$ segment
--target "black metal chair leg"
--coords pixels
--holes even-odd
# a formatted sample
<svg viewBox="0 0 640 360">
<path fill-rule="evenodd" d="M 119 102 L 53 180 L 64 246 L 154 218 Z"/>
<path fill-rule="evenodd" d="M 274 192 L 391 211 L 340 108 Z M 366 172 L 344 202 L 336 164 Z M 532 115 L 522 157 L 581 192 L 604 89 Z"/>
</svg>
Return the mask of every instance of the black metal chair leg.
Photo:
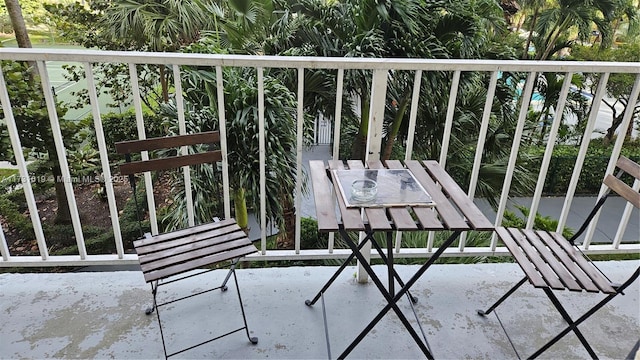
<svg viewBox="0 0 640 360">
<path fill-rule="evenodd" d="M 160 331 L 161 339 L 162 342 L 165 359 L 168 359 L 169 356 L 167 352 L 166 342 L 165 342 L 162 324 L 160 317 L 159 310 L 157 302 L 157 299 L 156 294 L 157 296 L 158 281 L 155 281 L 155 286 L 151 283 L 153 295 L 153 307 L 151 308 L 151 312 L 147 312 L 147 314 L 150 314 L 155 309 L 156 314 Z"/>
<path fill-rule="evenodd" d="M 148 315 L 149 315 L 155 311 L 157 307 L 156 301 L 156 297 L 158 285 L 158 281 L 154 281 L 156 282 L 151 282 L 152 294 L 154 299 L 153 304 L 153 305 L 149 307 L 145 310 L 145 314 Z"/>
<path fill-rule="evenodd" d="M 228 290 L 228 288 L 226 285 L 233 271 L 234 273 L 235 269 L 235 268 L 239 260 L 240 259 L 235 259 L 233 260 L 232 260 L 230 268 L 223 282 L 220 287 L 221 291 L 223 291 L 223 292 Z"/>
<path fill-rule="evenodd" d="M 243 303 L 235 271 L 235 267 L 231 267 L 233 268 L 229 271 L 233 273 L 233 274 L 239 302 L 240 302 L 240 306 L 244 324 L 244 328 L 247 336 L 249 340 L 252 344 L 257 344 L 258 342 L 258 338 L 256 337 L 251 337 L 249 332 Z"/>
<path fill-rule="evenodd" d="M 491 306 L 485 311 L 486 310 L 477 309 L 477 313 L 482 316 L 485 316 L 489 314 L 511 295 L 514 292 L 522 285 L 527 281 L 527 277 L 525 277 L 521 280 L 505 294 L 495 303 Z"/>
<path fill-rule="evenodd" d="M 576 335 L 582 344 L 590 355 L 593 360 L 598 358 L 595 352 L 588 343 L 586 339 L 581 332 L 577 327 L 577 325 L 574 321 L 569 315 L 554 294 L 552 290 L 548 288 L 543 289 L 549 298 L 563 318 Z M 540 354 L 554 344 L 550 342 L 546 344 L 535 353 L 529 358 L 535 358 Z"/>
</svg>

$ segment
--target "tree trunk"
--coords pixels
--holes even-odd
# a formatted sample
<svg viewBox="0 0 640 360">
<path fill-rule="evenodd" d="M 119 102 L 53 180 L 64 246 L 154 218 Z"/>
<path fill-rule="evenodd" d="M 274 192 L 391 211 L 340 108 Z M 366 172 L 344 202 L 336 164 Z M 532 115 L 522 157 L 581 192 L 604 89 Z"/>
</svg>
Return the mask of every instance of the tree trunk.
<svg viewBox="0 0 640 360">
<path fill-rule="evenodd" d="M 242 187 L 234 191 L 234 200 L 235 218 L 238 225 L 244 231 L 248 234 L 249 230 L 248 225 L 248 215 L 245 195 L 245 191 Z"/>
<path fill-rule="evenodd" d="M 66 196 L 66 191 L 64 185 L 64 181 L 60 167 L 58 163 L 58 158 L 54 150 L 48 150 L 49 158 L 52 163 L 51 169 L 54 179 L 54 184 L 56 197 L 56 201 L 58 206 L 54 223 L 59 224 L 70 224 L 72 223 L 69 205 Z"/>
<path fill-rule="evenodd" d="M 352 145 L 351 154 L 351 159 L 359 159 L 364 161 L 366 156 L 366 145 L 368 135 L 369 115 L 369 110 L 370 102 L 368 98 L 363 98 L 361 104 L 361 121 L 358 133 L 355 138 Z"/>
<path fill-rule="evenodd" d="M 18 0 L 5 0 L 5 4 L 10 18 L 15 35 L 17 43 L 20 48 L 31 48 L 32 46 L 30 40 L 22 14 L 21 8 Z"/>
<path fill-rule="evenodd" d="M 388 134 L 387 139 L 382 153 L 381 160 L 389 160 L 401 125 L 405 114 L 409 104 L 409 94 L 406 94 L 401 102 L 400 106 L 395 116 L 390 132 Z"/>
<path fill-rule="evenodd" d="M 529 30 L 529 34 L 528 35 L 527 40 L 522 59 L 524 60 L 528 59 L 528 53 L 531 42 L 533 35 L 534 30 L 537 22 L 538 13 L 538 9 L 537 6 L 532 17 L 532 24 Z"/>
<path fill-rule="evenodd" d="M 292 200 L 290 196 L 283 195 L 283 213 L 284 231 L 281 232 L 278 238 L 277 245 L 277 249 L 294 249 L 295 245 L 295 234 L 296 216 L 295 207 Z"/>
</svg>

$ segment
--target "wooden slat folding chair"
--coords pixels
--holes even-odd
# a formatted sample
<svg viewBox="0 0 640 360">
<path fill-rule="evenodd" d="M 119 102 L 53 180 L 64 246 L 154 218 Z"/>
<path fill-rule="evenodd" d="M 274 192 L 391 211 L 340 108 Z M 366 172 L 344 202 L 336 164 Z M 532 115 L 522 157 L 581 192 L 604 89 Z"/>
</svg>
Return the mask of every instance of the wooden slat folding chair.
<svg viewBox="0 0 640 360">
<path fill-rule="evenodd" d="M 246 255 L 257 252 L 257 248 L 251 242 L 245 233 L 237 224 L 233 218 L 221 220 L 215 219 L 211 222 L 157 235 L 147 233 L 139 240 L 133 242 L 137 253 L 145 281 L 151 284 L 154 305 L 145 312 L 150 315 L 155 309 L 158 319 L 165 357 L 173 356 L 239 331 L 244 330 L 251 343 L 256 344 L 259 339 L 250 336 L 235 270 L 238 260 Z M 218 289 L 227 291 L 226 283 L 233 274 L 244 325 L 239 328 L 198 344 L 168 354 L 158 307 Z M 219 142 L 219 132 L 203 132 L 203 133 L 121 142 L 115 144 L 117 152 L 125 155 L 126 162 L 120 166 L 121 175 L 128 175 L 135 195 L 135 174 L 151 171 L 159 171 L 194 165 L 210 163 L 214 165 L 222 158 L 220 150 L 211 150 L 180 156 L 179 148 L 186 146 L 200 146 L 211 147 Z M 229 264 L 230 268 L 223 282 L 220 286 L 161 303 L 157 301 L 158 287 L 208 272 L 218 267 L 218 264 Z M 131 161 L 133 154 L 165 149 L 174 151 L 177 155 L 147 160 Z M 212 269 L 193 273 L 193 270 L 207 267 Z"/>
<path fill-rule="evenodd" d="M 599 198 L 594 208 L 576 234 L 569 239 L 565 239 L 560 233 L 534 230 L 510 228 L 496 228 L 497 233 L 526 275 L 525 277 L 495 303 L 486 310 L 478 310 L 479 314 L 484 316 L 490 313 L 528 280 L 535 288 L 542 288 L 568 325 L 565 329 L 527 358 L 536 358 L 572 330 L 593 359 L 598 357 L 578 328 L 579 325 L 617 295 L 624 294 L 624 290 L 640 276 L 640 266 L 622 285 L 612 282 L 586 257 L 573 242 L 584 232 L 607 199 L 612 190 L 636 207 L 640 209 L 640 193 L 629 186 L 620 179 L 626 173 L 640 181 L 640 166 L 627 158 L 620 157 L 616 165 L 619 170 L 616 176 L 609 174 L 603 179 L 607 189 L 603 196 Z M 604 293 L 606 297 L 575 320 L 572 319 L 552 291 L 565 289 L 576 292 Z"/>
</svg>

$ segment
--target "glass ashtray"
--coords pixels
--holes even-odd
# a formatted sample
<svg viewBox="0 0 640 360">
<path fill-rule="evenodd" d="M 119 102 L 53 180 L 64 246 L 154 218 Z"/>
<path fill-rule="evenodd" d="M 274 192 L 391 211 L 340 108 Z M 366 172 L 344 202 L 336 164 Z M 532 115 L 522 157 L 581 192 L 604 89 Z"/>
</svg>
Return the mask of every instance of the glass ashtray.
<svg viewBox="0 0 640 360">
<path fill-rule="evenodd" d="M 351 198 L 356 201 L 361 202 L 367 202 L 372 200 L 376 198 L 377 190 L 377 185 L 376 181 L 368 179 L 361 179 L 352 181 L 351 190 Z"/>
</svg>

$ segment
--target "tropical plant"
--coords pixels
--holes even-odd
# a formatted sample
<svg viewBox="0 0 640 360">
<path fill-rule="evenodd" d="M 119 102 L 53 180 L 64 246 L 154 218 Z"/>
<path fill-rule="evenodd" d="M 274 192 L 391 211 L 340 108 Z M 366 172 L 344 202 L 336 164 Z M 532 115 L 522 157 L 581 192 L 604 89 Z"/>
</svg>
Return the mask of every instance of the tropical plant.
<svg viewBox="0 0 640 360">
<path fill-rule="evenodd" d="M 613 36 L 611 25 L 615 18 L 618 0 L 595 0 L 591 1 L 575 0 L 556 0 L 552 5 L 543 9 L 540 13 L 537 24 L 532 29 L 537 34 L 532 38 L 536 48 L 535 60 L 546 60 L 560 50 L 571 46 L 575 39 L 587 43 L 592 35 L 592 26 L 596 27 L 600 34 L 603 47 L 608 47 L 612 44 Z M 577 30 L 577 37 L 571 38 L 569 33 L 573 29 Z"/>
<path fill-rule="evenodd" d="M 551 123 L 555 117 L 555 105 L 558 103 L 562 86 L 565 78 L 564 74 L 552 73 L 542 73 L 537 76 L 537 81 L 535 86 L 536 92 L 540 97 L 540 107 L 536 110 L 532 110 L 529 118 L 530 128 L 530 132 L 525 136 L 529 137 L 529 143 L 539 145 L 545 143 Z M 566 126 L 566 119 L 571 116 L 580 124 L 587 119 L 589 108 L 589 104 L 587 99 L 579 90 L 571 90 L 567 95 L 566 104 L 560 117 L 557 121 L 561 121 Z M 571 80 L 572 87 L 576 89 L 582 89 L 584 85 L 584 76 L 581 74 L 573 74 Z"/>
<path fill-rule="evenodd" d="M 628 108 L 631 107 L 632 111 L 632 124 L 626 129 L 625 136 L 630 136 L 633 128 L 633 121 L 637 124 L 640 122 L 640 100 L 635 98 L 635 103 L 630 97 L 631 91 L 636 77 L 634 74 L 612 73 L 608 79 L 606 91 L 607 95 L 601 102 L 611 110 L 612 118 L 611 126 L 607 130 L 605 134 L 606 143 L 612 141 L 617 130 L 621 123 Z M 572 58 L 576 60 L 606 61 L 635 62 L 640 62 L 640 43 L 631 43 L 629 44 L 622 44 L 614 49 L 602 49 L 590 47 L 577 47 L 572 53 Z M 585 87 L 593 96 L 601 78 L 601 73 L 585 73 Z"/>
<path fill-rule="evenodd" d="M 559 222 L 559 221 L 548 216 L 544 216 L 536 212 L 534 222 L 533 229 L 538 230 L 543 230 L 551 232 L 556 232 Z M 507 227 L 526 228 L 526 221 L 510 210 L 505 210 L 502 226 Z M 530 209 L 525 206 L 519 205 L 515 205 L 516 209 L 526 218 L 530 213 Z M 561 234 L 568 239 L 574 235 L 575 231 L 569 227 L 564 227 Z"/>
<path fill-rule="evenodd" d="M 47 154 L 47 166 L 53 179 L 62 179 L 62 174 L 59 163 L 43 92 L 38 77 L 33 75 L 28 64 L 13 62 L 2 62 L 2 67 L 11 104 L 14 118 L 20 136 L 21 146 L 34 152 Z M 58 208 L 56 216 L 56 223 L 70 223 L 71 219 L 63 181 L 55 181 L 55 189 Z M 67 148 L 73 148 L 74 136 L 76 132 L 76 127 L 74 123 L 62 119 L 67 110 L 64 106 L 58 103 L 56 108 L 63 137 L 66 141 Z M 5 158 L 1 160 L 16 161 L 12 158 Z M 0 123 L 0 128 L 7 126 Z M 40 177 L 44 174 L 36 174 Z"/>
</svg>

